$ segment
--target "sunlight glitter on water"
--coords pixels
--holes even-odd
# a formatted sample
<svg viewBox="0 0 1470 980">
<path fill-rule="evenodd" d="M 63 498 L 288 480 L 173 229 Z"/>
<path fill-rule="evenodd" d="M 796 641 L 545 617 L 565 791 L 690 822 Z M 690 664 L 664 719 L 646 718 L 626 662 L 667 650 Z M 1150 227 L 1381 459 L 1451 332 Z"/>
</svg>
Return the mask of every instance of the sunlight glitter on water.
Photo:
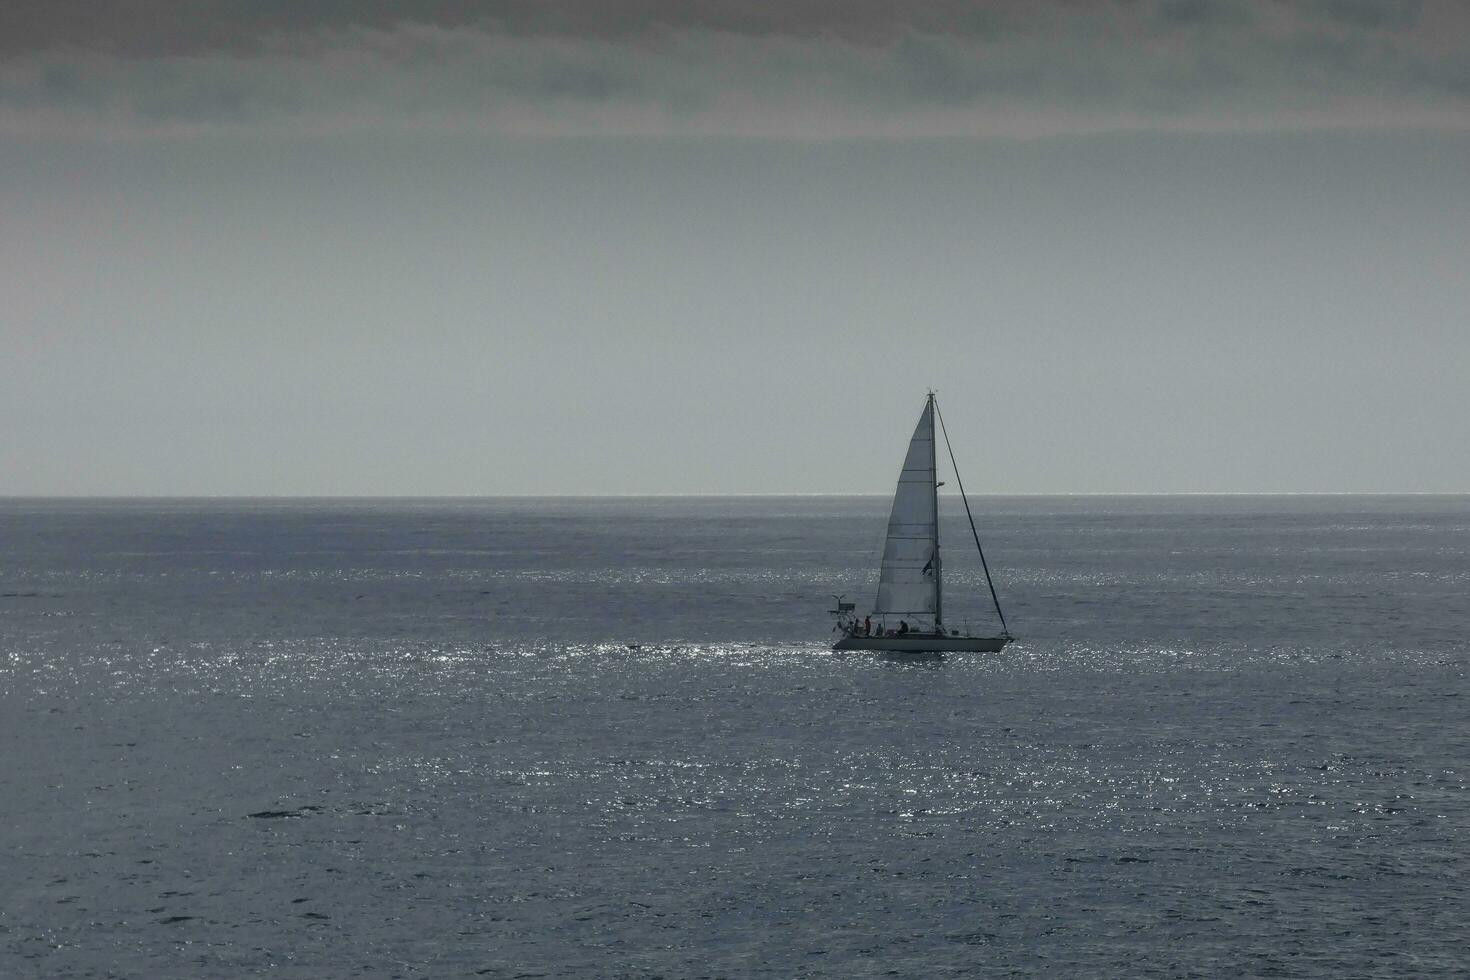
<svg viewBox="0 0 1470 980">
<path fill-rule="evenodd" d="M 559 974 L 970 975 L 977 962 L 1018 975 L 1367 975 L 1391 973 L 1411 946 L 1415 975 L 1453 975 L 1462 966 L 1467 813 L 1464 617 L 1465 519 L 1450 507 L 1396 518 L 1391 506 L 1294 525 L 1257 502 L 1223 522 L 1173 501 L 1158 514 L 1136 501 L 1093 515 L 1076 504 L 1007 504 L 1019 517 L 1003 532 L 1001 594 L 1019 640 L 1001 653 L 909 663 L 829 650 L 829 593 L 868 581 L 861 535 L 881 530 L 882 510 L 782 501 L 763 519 L 718 525 L 721 504 L 687 504 L 674 521 L 651 503 L 559 505 L 552 532 L 527 502 L 448 509 L 426 538 L 423 503 L 393 509 L 152 508 L 180 551 L 138 546 L 134 518 L 101 511 L 77 551 L 57 550 L 27 510 L 7 540 L 33 541 L 30 558 L 11 548 L 0 618 L 4 798 L 28 818 L 8 831 L 13 868 L 0 956 L 6 975 L 330 975 L 397 964 L 404 975 L 512 972 L 532 963 Z M 970 589 L 983 579 L 956 562 L 956 614 L 983 621 Z M 221 526 L 237 529 L 242 568 L 221 563 Z M 1180 550 L 1176 531 L 1204 524 L 1212 547 Z M 618 528 L 628 514 L 640 518 L 637 562 Z M 1267 546 L 1285 524 L 1304 547 Z"/>
</svg>

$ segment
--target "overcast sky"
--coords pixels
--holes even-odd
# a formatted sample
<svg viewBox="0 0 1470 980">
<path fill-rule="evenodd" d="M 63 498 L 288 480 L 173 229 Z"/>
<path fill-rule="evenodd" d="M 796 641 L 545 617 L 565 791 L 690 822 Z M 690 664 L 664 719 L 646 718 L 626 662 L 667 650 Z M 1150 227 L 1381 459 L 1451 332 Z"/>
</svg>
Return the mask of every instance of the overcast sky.
<svg viewBox="0 0 1470 980">
<path fill-rule="evenodd" d="M 936 388 L 967 483 L 975 492 L 1470 490 L 1470 3 L 1312 0 L 940 3 L 704 2 L 94 2 L 6 0 L 0 25 L 0 494 L 428 494 L 703 492 L 889 492 L 927 388 Z"/>
</svg>

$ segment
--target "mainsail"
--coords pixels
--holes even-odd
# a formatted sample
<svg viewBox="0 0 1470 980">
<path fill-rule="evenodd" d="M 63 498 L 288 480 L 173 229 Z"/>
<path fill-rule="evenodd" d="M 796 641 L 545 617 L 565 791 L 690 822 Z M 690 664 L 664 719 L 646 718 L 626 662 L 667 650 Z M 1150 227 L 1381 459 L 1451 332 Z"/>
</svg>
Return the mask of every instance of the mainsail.
<svg viewBox="0 0 1470 980">
<path fill-rule="evenodd" d="M 912 616 L 937 624 L 941 619 L 940 590 L 941 575 L 938 542 L 934 407 L 932 394 L 913 433 L 898 481 L 886 537 L 874 614 L 878 616 Z"/>
</svg>

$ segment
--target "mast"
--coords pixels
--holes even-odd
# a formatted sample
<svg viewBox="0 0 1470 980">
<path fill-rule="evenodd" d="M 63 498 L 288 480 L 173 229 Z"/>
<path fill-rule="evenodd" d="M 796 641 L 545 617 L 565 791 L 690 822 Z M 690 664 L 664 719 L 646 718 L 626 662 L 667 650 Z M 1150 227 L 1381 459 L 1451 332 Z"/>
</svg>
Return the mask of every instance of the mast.
<svg viewBox="0 0 1470 980">
<path fill-rule="evenodd" d="M 937 409 L 934 391 L 928 393 L 929 410 L 931 418 L 930 465 L 933 487 L 933 546 L 932 555 L 935 595 L 934 599 L 935 619 L 935 628 L 937 633 L 942 633 L 942 584 L 939 548 L 938 474 L 937 467 L 937 439 L 932 439 L 932 425 L 937 416 Z"/>
</svg>

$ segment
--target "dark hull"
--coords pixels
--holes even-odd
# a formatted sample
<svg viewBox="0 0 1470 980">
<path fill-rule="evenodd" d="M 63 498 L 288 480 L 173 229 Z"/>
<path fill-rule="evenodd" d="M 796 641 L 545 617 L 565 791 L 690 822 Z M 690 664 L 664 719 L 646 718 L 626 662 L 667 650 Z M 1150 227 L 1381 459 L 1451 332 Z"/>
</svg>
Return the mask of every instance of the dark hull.
<svg viewBox="0 0 1470 980">
<path fill-rule="evenodd" d="M 833 650 L 865 650 L 900 653 L 993 652 L 999 652 L 1010 641 L 1010 637 L 977 637 L 911 633 L 901 636 L 867 636 L 845 635 L 834 644 Z"/>
</svg>

